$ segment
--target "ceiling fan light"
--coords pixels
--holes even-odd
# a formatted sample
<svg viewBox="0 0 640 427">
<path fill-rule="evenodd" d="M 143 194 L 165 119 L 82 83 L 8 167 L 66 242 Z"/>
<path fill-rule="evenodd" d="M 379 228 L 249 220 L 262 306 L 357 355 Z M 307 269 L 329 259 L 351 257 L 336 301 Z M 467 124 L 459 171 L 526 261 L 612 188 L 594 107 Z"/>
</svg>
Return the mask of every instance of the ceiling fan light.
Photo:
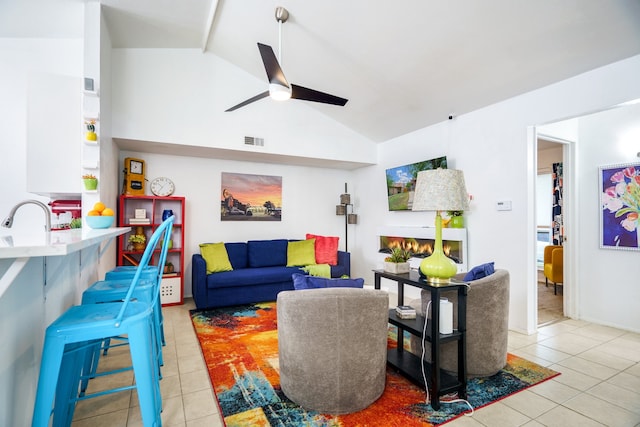
<svg viewBox="0 0 640 427">
<path fill-rule="evenodd" d="M 281 101 L 286 100 L 291 98 L 291 88 L 275 83 L 270 83 L 269 86 L 269 91 L 270 97 L 274 100 Z"/>
</svg>

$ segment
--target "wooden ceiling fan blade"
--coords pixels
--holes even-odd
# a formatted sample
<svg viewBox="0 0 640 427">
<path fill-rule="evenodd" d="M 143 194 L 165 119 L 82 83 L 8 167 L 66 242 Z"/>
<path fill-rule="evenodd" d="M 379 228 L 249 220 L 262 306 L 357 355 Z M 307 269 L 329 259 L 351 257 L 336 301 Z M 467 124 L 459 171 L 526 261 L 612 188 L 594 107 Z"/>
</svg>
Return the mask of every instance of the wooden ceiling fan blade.
<svg viewBox="0 0 640 427">
<path fill-rule="evenodd" d="M 240 103 L 224 111 L 226 112 L 230 112 L 238 109 L 261 99 L 269 96 L 269 91 L 265 91 L 265 92 L 259 94 Z"/>
<path fill-rule="evenodd" d="M 291 85 L 292 91 L 291 98 L 335 105 L 344 106 L 348 101 L 347 99 L 315 90 L 293 84 Z"/>
<path fill-rule="evenodd" d="M 275 83 L 288 88 L 289 84 L 287 81 L 271 46 L 265 45 L 266 44 L 257 43 L 262 59 L 268 79 L 270 83 Z"/>
</svg>

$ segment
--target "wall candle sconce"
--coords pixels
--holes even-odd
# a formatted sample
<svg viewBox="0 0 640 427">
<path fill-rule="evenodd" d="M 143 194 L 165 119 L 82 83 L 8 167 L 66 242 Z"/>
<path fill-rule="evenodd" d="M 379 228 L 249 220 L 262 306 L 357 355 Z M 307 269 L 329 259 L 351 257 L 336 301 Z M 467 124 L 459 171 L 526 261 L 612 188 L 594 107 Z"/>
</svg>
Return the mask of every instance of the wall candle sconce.
<svg viewBox="0 0 640 427">
<path fill-rule="evenodd" d="M 351 196 L 347 192 L 347 183 L 345 183 L 345 193 L 340 195 L 340 204 L 336 206 L 336 215 L 343 216 L 345 217 L 345 252 L 348 252 L 348 224 L 357 224 L 358 220 L 358 215 L 353 212 L 353 205 L 351 202 Z M 349 213 L 349 208 L 350 206 L 351 213 Z"/>
</svg>

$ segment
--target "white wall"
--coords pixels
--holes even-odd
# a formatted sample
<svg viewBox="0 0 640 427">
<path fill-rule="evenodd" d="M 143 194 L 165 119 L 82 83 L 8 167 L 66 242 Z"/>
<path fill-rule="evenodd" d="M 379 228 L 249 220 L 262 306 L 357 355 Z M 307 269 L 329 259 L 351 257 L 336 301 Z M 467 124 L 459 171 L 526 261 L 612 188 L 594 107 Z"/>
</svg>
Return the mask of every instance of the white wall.
<svg viewBox="0 0 640 427">
<path fill-rule="evenodd" d="M 210 53 L 203 53 L 197 49 L 113 49 L 113 137 L 118 138 L 190 145 L 197 147 L 211 147 L 253 152 L 254 148 L 244 148 L 244 136 L 265 138 L 265 145 L 258 151 L 266 153 L 325 159 L 375 163 L 375 144 L 360 135 L 318 112 L 325 108 L 340 108 L 333 106 L 315 105 L 311 107 L 304 101 L 277 102 L 266 98 L 232 112 L 224 112 L 227 108 L 266 90 L 266 83 Z"/>
<path fill-rule="evenodd" d="M 640 331 L 640 311 L 637 306 L 640 299 L 640 288 L 637 281 L 640 276 L 640 252 L 623 251 L 599 248 L 599 188 L 598 167 L 623 163 L 633 163 L 640 164 L 637 154 L 640 150 L 640 105 L 613 109 L 579 119 L 578 158 L 579 168 L 576 179 L 580 183 L 578 208 L 579 216 L 579 267 L 577 271 L 576 283 L 581 289 L 578 305 L 579 318 L 593 322 L 631 330 Z"/>
<path fill-rule="evenodd" d="M 387 168 L 447 154 L 450 167 L 464 170 L 468 191 L 475 196 L 467 216 L 470 264 L 475 265 L 488 261 L 495 261 L 496 267 L 508 269 L 511 275 L 510 329 L 535 332 L 534 297 L 536 274 L 535 261 L 535 202 L 534 183 L 536 174 L 534 144 L 528 140 L 527 127 L 606 108 L 619 103 L 640 97 L 640 56 L 636 56 L 485 108 L 380 144 L 378 165 L 360 169 L 355 172 L 355 193 L 361 204 L 362 220 L 356 231 L 357 247 L 352 255 L 353 274 L 365 277 L 368 284 L 374 280 L 371 270 L 377 266 L 376 241 L 376 227 L 380 225 L 432 225 L 433 213 L 387 212 L 384 173 Z M 621 292 L 599 295 L 602 306 L 617 307 Z M 513 211 L 497 212 L 494 203 L 499 200 L 512 200 Z M 618 281 L 616 288 L 621 291 L 635 293 L 635 281 Z M 627 318 L 625 322 L 614 322 L 621 328 L 639 331 L 640 325 Z M 592 234 L 596 229 L 580 223 L 577 233 Z M 600 320 L 606 323 L 613 323 L 604 309 Z M 590 208 L 592 213 L 597 214 L 597 203 L 591 197 Z M 581 258 L 581 265 L 593 261 Z"/>
<path fill-rule="evenodd" d="M 144 158 L 147 166 L 147 179 L 163 176 L 169 177 L 175 184 L 176 188 L 174 195 L 186 197 L 185 225 L 185 296 L 191 296 L 191 258 L 193 253 L 199 253 L 199 244 L 209 242 L 236 242 L 259 239 L 287 238 L 292 239 L 304 239 L 306 233 L 340 237 L 340 247 L 344 249 L 344 217 L 335 215 L 335 207 L 339 202 L 339 195 L 343 193 L 345 181 L 352 189 L 352 172 L 343 170 L 245 162 L 122 151 L 120 157 L 118 169 L 122 169 L 124 157 Z M 250 222 L 220 221 L 221 172 L 282 176 L 282 220 L 272 222 Z M 358 226 L 348 226 L 351 232 Z M 349 248 L 353 245 L 350 233 Z"/>
<path fill-rule="evenodd" d="M 27 129 L 27 91 L 29 79 L 32 74 L 46 73 L 77 77 L 82 76 L 82 39 L 20 39 L 0 38 L 0 117 L 0 148 L 2 152 L 0 159 L 0 218 L 4 218 L 15 204 L 26 199 L 36 199 L 46 203 L 50 199 L 27 192 L 27 167 L 26 163 Z M 34 223 L 45 225 L 42 211 L 37 205 L 22 206 L 15 218 L 14 228 L 18 229 L 32 227 Z"/>
<path fill-rule="evenodd" d="M 640 55 L 546 87 L 380 144 L 376 147 L 378 164 L 349 173 L 269 164 L 180 157 L 155 158 L 147 154 L 150 178 L 164 174 L 180 182 L 177 194 L 188 196 L 187 208 L 198 215 L 193 221 L 198 238 L 187 243 L 194 251 L 199 241 L 302 236 L 308 224 L 321 225 L 319 233 L 339 235 L 343 225 L 334 214 L 335 198 L 347 180 L 361 223 L 350 227 L 349 249 L 352 253 L 352 273 L 373 283 L 372 269 L 379 267 L 376 228 L 381 225 L 432 225 L 433 213 L 387 212 L 385 169 L 391 167 L 444 155 L 448 157 L 450 167 L 464 170 L 469 192 L 475 197 L 466 218 L 469 231 L 469 261 L 471 265 L 494 260 L 498 268 L 508 269 L 511 275 L 510 328 L 527 332 L 535 331 L 535 284 L 537 279 L 535 261 L 535 153 L 533 141 L 528 139 L 528 127 L 603 109 L 640 96 Z M 114 50 L 113 135 L 123 138 L 237 149 L 236 141 L 244 135 L 263 136 L 274 144 L 266 149 L 276 154 L 303 154 L 307 148 L 320 158 L 340 157 L 344 151 L 347 159 L 362 160 L 356 154 L 368 155 L 369 144 L 301 103 L 292 109 L 267 102 L 253 106 L 240 116 L 220 116 L 229 98 L 236 99 L 238 94 L 218 84 L 218 77 L 234 78 L 238 70 L 217 58 L 193 52 Z M 219 173 L 223 171 L 283 175 L 284 180 L 322 194 L 326 201 L 316 204 L 327 212 L 312 219 L 296 215 L 293 223 L 283 218 L 282 225 L 265 228 L 257 222 L 248 228 L 219 222 L 216 208 L 210 215 L 199 213 L 218 206 Z M 307 202 L 306 191 L 288 190 L 285 183 L 284 195 L 296 203 Z M 211 182 L 184 189 L 182 175 L 204 178 Z M 512 201 L 513 211 L 501 212 L 495 211 L 495 203 L 501 200 Z M 261 91 L 262 83 L 251 76 L 244 76 L 241 81 L 255 90 Z M 314 123 L 318 121 L 326 125 L 305 134 L 298 123 Z M 151 168 L 163 161 L 168 169 L 156 171 Z M 621 328 L 638 330 L 635 324 L 620 324 Z M 349 150 L 352 146 L 359 147 L 358 154 Z M 202 193 L 212 195 L 203 201 Z"/>
</svg>

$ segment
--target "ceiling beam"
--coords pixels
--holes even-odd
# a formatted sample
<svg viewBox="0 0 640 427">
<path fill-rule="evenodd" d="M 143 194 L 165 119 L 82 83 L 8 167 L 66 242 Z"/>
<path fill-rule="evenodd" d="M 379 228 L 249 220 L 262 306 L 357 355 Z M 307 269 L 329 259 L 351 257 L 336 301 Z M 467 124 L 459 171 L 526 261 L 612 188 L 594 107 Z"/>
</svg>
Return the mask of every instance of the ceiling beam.
<svg viewBox="0 0 640 427">
<path fill-rule="evenodd" d="M 206 25 L 202 42 L 202 53 L 206 52 L 209 40 L 213 27 L 214 18 L 218 8 L 219 0 L 212 0 L 211 6 L 208 17 L 207 21 L 207 25 Z"/>
</svg>

